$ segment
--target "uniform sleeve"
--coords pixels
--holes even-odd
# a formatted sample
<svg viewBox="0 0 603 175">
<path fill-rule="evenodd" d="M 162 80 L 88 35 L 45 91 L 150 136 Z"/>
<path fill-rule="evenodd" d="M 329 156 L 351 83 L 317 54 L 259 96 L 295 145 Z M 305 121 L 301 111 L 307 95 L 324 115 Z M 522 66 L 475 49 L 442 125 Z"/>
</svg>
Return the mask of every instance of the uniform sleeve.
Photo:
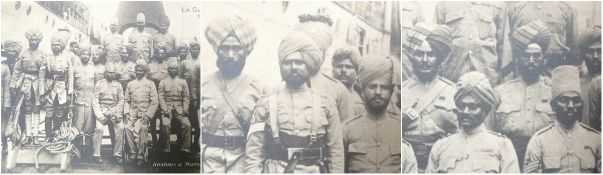
<svg viewBox="0 0 603 175">
<path fill-rule="evenodd" d="M 131 82 L 129 82 L 126 86 L 126 92 L 125 90 L 124 95 L 123 114 L 125 115 L 130 113 L 130 109 L 131 97 L 130 92 L 131 94 L 130 86 Z"/>
<path fill-rule="evenodd" d="M 416 159 L 413 149 L 407 145 L 403 143 L 402 146 L 402 173 L 405 174 L 417 174 L 418 172 L 418 168 Z"/>
<path fill-rule="evenodd" d="M 252 117 L 251 124 L 249 130 L 245 152 L 246 150 L 245 159 L 246 167 L 245 169 L 247 173 L 260 173 L 262 172 L 264 160 L 266 159 L 264 149 L 265 137 L 265 128 L 269 114 L 267 109 L 266 103 L 260 102 L 255 108 Z"/>
<path fill-rule="evenodd" d="M 589 112 L 588 110 L 589 122 L 590 126 L 594 128 L 594 129 L 601 130 L 601 81 L 600 76 L 599 78 L 593 80 L 591 83 L 588 94 L 588 106 Z"/>
<path fill-rule="evenodd" d="M 429 155 L 428 162 L 427 166 L 425 170 L 425 174 L 431 174 L 438 173 L 437 168 L 439 167 L 438 160 L 436 155 L 436 151 L 440 150 L 440 143 L 439 145 L 437 141 L 432 148 Z"/>
<path fill-rule="evenodd" d="M 329 148 L 330 164 L 330 172 L 335 173 L 344 173 L 344 158 L 343 137 L 341 125 L 341 120 L 339 114 L 332 103 L 329 108 L 328 119 L 330 124 L 327 129 L 328 133 L 327 138 L 327 144 Z"/>
<path fill-rule="evenodd" d="M 530 140 L 527 146 L 526 152 L 525 154 L 523 166 L 523 173 L 542 173 L 542 155 L 541 148 L 542 146 L 539 139 L 537 135 L 534 135 Z"/>
<path fill-rule="evenodd" d="M 147 117 L 152 118 L 157 110 L 158 106 L 158 94 L 154 84 L 150 81 L 146 81 L 148 82 L 147 87 L 148 85 L 151 89 L 150 96 L 149 95 L 150 101 L 150 102 L 148 110 L 146 114 Z"/>
<path fill-rule="evenodd" d="M 12 73 L 10 84 L 10 88 L 16 88 L 20 85 L 16 84 L 20 81 L 18 81 L 21 77 L 22 76 L 21 67 L 23 58 L 20 56 L 18 60 L 15 65 L 13 75 Z"/>
<path fill-rule="evenodd" d="M 339 100 L 337 104 L 338 114 L 340 122 L 341 121 L 345 121 L 345 120 L 350 118 L 353 117 L 353 110 L 351 100 L 351 98 L 349 94 L 343 85 L 341 85 L 339 89 L 340 89 L 338 94 Z"/>
<path fill-rule="evenodd" d="M 184 107 L 183 111 L 188 111 L 184 113 L 187 113 L 191 111 L 189 111 L 190 103 L 190 92 L 186 81 L 184 80 L 182 80 L 183 96 L 183 107 Z"/>
<path fill-rule="evenodd" d="M 96 85 L 95 84 L 94 97 L 92 101 L 93 111 L 95 115 L 98 120 L 103 120 L 105 119 L 104 112 L 101 108 L 99 102 L 100 92 L 103 87 L 102 88 L 102 83 L 100 83 Z"/>
<path fill-rule="evenodd" d="M 74 90 L 74 78 L 75 80 L 74 73 L 74 69 L 73 65 L 71 61 L 68 61 L 68 81 L 67 94 L 72 94 Z M 70 60 L 74 57 L 73 54 L 70 58 Z"/>
<path fill-rule="evenodd" d="M 10 75 L 10 69 L 4 64 L 2 64 L 2 88 L 2 107 L 7 108 L 11 107 L 11 101 L 10 84 L 11 80 Z"/>
<path fill-rule="evenodd" d="M 167 106 L 167 105 L 164 98 L 165 98 L 165 81 L 162 80 L 161 82 L 160 80 L 158 92 L 159 98 L 159 105 L 162 110 L 164 110 L 168 109 Z"/>
<path fill-rule="evenodd" d="M 124 105 L 124 95 L 123 88 L 121 88 L 121 84 L 117 83 L 120 85 L 118 89 L 118 93 L 117 95 L 118 99 L 117 104 L 114 109 L 116 110 L 114 111 L 117 117 L 123 117 Z"/>
<path fill-rule="evenodd" d="M 517 156 L 514 147 L 511 142 L 507 137 L 503 141 L 502 145 L 501 156 L 501 169 L 500 173 L 520 173 L 520 171 Z"/>
</svg>

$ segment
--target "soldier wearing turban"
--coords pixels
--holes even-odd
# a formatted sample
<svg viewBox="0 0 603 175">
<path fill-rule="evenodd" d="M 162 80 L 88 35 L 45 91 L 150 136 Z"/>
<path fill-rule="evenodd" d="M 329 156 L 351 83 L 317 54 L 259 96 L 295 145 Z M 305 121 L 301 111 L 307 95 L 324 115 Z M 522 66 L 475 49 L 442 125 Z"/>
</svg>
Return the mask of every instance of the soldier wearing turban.
<svg viewBox="0 0 603 175">
<path fill-rule="evenodd" d="M 154 51 L 160 46 L 165 46 L 166 50 L 165 51 L 168 57 L 177 56 L 178 52 L 177 54 L 175 50 L 176 48 L 176 40 L 174 36 L 172 34 L 168 33 L 168 30 L 170 26 L 170 21 L 169 17 L 165 16 L 162 16 L 159 22 L 159 29 L 158 33 L 153 36 L 151 40 L 153 47 Z"/>
<path fill-rule="evenodd" d="M 348 91 L 348 95 L 350 99 L 353 110 L 354 115 L 364 110 L 364 104 L 358 93 L 356 92 L 355 88 L 357 85 L 356 81 L 357 77 L 358 66 L 360 58 L 360 54 L 357 49 L 351 46 L 345 46 L 336 50 L 332 58 L 332 73 L 333 77 L 345 85 L 345 86 Z"/>
<path fill-rule="evenodd" d="M 256 40 L 256 33 L 250 22 L 239 16 L 233 15 L 219 17 L 209 22 L 205 31 L 205 35 L 217 56 L 218 71 L 210 75 L 202 81 L 201 86 L 203 90 L 199 99 L 203 101 L 201 105 L 202 142 L 202 173 L 239 173 L 244 172 L 245 164 L 244 159 L 246 139 L 252 112 L 258 99 L 263 95 L 265 87 L 258 80 L 242 72 L 247 58 L 253 50 Z M 191 50 L 191 55 L 196 56 Z"/>
<path fill-rule="evenodd" d="M 4 61 L 9 67 L 12 73 L 14 71 L 14 67 L 18 57 L 22 50 L 22 45 L 17 41 L 11 40 L 7 40 L 3 42 L 4 50 L 5 51 L 7 60 Z"/>
<path fill-rule="evenodd" d="M 447 57 L 451 48 L 451 40 L 452 32 L 447 26 L 441 25 L 433 25 L 425 23 L 417 23 L 412 29 L 407 32 L 407 40 L 405 50 L 408 54 L 408 62 L 403 63 L 410 65 L 413 75 L 408 79 L 402 83 L 401 91 L 405 93 L 404 98 L 409 102 L 401 103 L 400 113 L 402 111 L 402 133 L 403 137 L 412 147 L 417 158 L 418 172 L 424 172 L 427 165 L 430 151 L 434 143 L 441 137 L 450 133 L 456 132 L 458 128 L 455 114 L 453 112 L 454 108 L 454 101 L 453 96 L 455 92 L 455 88 L 453 83 L 447 79 L 439 75 L 442 63 Z"/>
<path fill-rule="evenodd" d="M 103 37 L 102 38 L 101 45 L 105 46 L 106 52 L 106 59 L 108 63 L 116 63 L 120 61 L 120 47 L 122 43 L 124 40 L 121 35 L 117 32 L 118 28 L 118 20 L 119 19 L 115 18 L 111 21 L 110 28 L 111 33 L 108 34 Z"/>
<path fill-rule="evenodd" d="M 582 90 L 582 97 L 585 102 L 588 102 L 594 100 L 600 100 L 600 98 L 594 97 L 591 98 L 588 92 L 590 91 L 591 83 L 596 77 L 600 76 L 601 70 L 601 27 L 596 27 L 591 29 L 585 30 L 578 38 L 577 44 L 578 48 L 576 48 L 578 51 L 578 59 L 584 60 L 584 65 L 586 69 L 581 68 L 580 77 L 580 82 Z M 600 128 L 598 122 L 592 123 L 589 121 L 594 120 L 600 120 L 601 117 L 599 112 L 593 111 L 598 114 L 591 114 L 590 110 L 591 111 L 601 107 L 595 106 L 593 110 L 589 105 L 584 105 L 584 112 L 582 117 L 581 122 L 590 126 L 594 128 Z"/>
<path fill-rule="evenodd" d="M 133 51 L 132 56 L 134 60 L 140 59 L 144 59 L 148 63 L 150 58 L 152 47 L 152 38 L 150 34 L 145 32 L 144 30 L 146 25 L 145 20 L 145 15 L 142 13 L 138 13 L 137 16 L 137 30 L 130 34 L 127 41 L 131 43 L 133 47 Z"/>
<path fill-rule="evenodd" d="M 180 77 L 185 80 L 187 84 L 190 91 L 190 109 L 189 118 L 191 125 L 194 130 L 194 138 L 199 138 L 200 134 L 199 125 L 199 116 L 198 114 L 200 102 L 200 86 L 201 82 L 200 75 L 200 62 L 198 57 L 200 50 L 200 46 L 195 36 L 195 38 L 190 42 L 190 49 L 189 48 L 189 44 L 185 43 L 179 44 L 177 48 L 181 60 L 179 65 Z M 193 145 L 199 145 L 199 139 L 193 139 L 194 141 Z M 188 57 L 189 49 L 191 56 Z M 196 151 L 195 147 L 192 149 Z"/>
</svg>

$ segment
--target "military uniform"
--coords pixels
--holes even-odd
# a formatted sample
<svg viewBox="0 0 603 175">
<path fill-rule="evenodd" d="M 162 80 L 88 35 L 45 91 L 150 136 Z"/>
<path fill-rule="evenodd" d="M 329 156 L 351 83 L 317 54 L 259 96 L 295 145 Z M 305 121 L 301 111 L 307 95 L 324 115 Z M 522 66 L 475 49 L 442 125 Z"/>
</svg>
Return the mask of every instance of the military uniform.
<svg viewBox="0 0 603 175">
<path fill-rule="evenodd" d="M 102 80 L 104 79 L 105 65 L 103 64 L 94 64 L 94 82 L 97 83 Z"/>
<path fill-rule="evenodd" d="M 414 174 L 418 173 L 418 168 L 415 155 L 411 145 L 407 142 L 403 140 L 402 142 L 402 146 L 401 150 L 402 154 L 402 173 L 405 174 Z"/>
<path fill-rule="evenodd" d="M 126 63 L 120 61 L 119 63 L 115 63 L 115 65 L 117 73 L 119 76 L 118 82 L 121 84 L 125 92 L 125 89 L 130 81 L 136 78 L 135 71 L 135 63 L 130 61 L 129 61 Z"/>
<path fill-rule="evenodd" d="M 500 59 L 502 66 L 506 65 L 510 60 L 503 60 L 503 43 L 505 35 L 504 26 L 506 15 L 503 10 L 502 5 L 497 2 L 441 2 L 436 5 L 436 12 L 435 16 L 437 24 L 447 25 L 452 30 L 453 36 L 452 48 L 449 56 L 444 60 L 441 75 L 446 78 L 454 82 L 458 81 L 459 77 L 467 72 L 476 71 L 486 74 L 492 84 L 497 84 L 499 78 L 498 71 Z"/>
<path fill-rule="evenodd" d="M 127 143 L 136 155 L 136 158 L 140 160 L 148 158 L 148 132 L 149 122 L 154 116 L 157 110 L 159 102 L 158 101 L 158 94 L 154 83 L 150 80 L 144 77 L 140 80 L 137 78 L 129 82 L 126 89 L 124 100 L 124 113 L 126 116 L 128 132 L 126 140 Z"/>
<path fill-rule="evenodd" d="M 164 113 L 161 117 L 160 139 L 158 145 L 163 148 L 163 152 L 170 152 L 170 137 L 171 121 L 174 119 L 180 123 L 180 134 L 182 139 L 181 142 L 182 144 L 180 149 L 185 152 L 190 152 L 191 136 L 191 125 L 188 118 L 190 101 L 190 93 L 186 81 L 177 77 L 167 77 L 160 82 L 158 91 L 160 107 Z M 168 113 L 164 112 L 168 111 Z"/>
<path fill-rule="evenodd" d="M 200 135 L 199 116 L 197 111 L 199 110 L 200 104 L 199 98 L 200 94 L 200 86 L 201 82 L 200 75 L 200 59 L 193 59 L 189 58 L 181 61 L 179 71 L 180 71 L 180 75 L 182 79 L 186 80 L 190 93 L 191 101 L 189 119 L 191 123 L 192 129 L 195 129 L 194 135 L 198 137 L 193 138 L 197 144 L 193 146 L 198 146 L 199 137 Z"/>
<path fill-rule="evenodd" d="M 46 55 L 41 49 L 33 50 L 29 49 L 25 49 L 21 51 L 14 68 L 14 72 L 11 76 L 10 84 L 10 88 L 15 90 L 23 95 L 23 106 L 22 110 L 25 120 L 25 131 L 27 136 L 37 136 L 38 132 L 39 115 L 37 107 L 42 100 L 41 97 L 42 92 L 39 85 L 39 81 L 43 81 L 43 77 L 40 77 L 41 68 L 45 65 Z"/>
<path fill-rule="evenodd" d="M 67 107 L 68 97 L 73 91 L 74 80 L 73 71 L 73 67 L 71 63 L 72 55 L 60 53 L 56 55 L 50 55 L 46 58 L 45 67 L 42 72 L 44 79 L 43 83 L 44 87 L 41 87 L 44 91 L 46 103 L 45 107 L 46 115 L 46 132 L 47 136 L 50 136 L 52 131 L 59 129 L 60 123 L 67 119 L 68 105 Z"/>
<path fill-rule="evenodd" d="M 401 40 L 403 49 L 402 50 L 401 58 L 402 62 L 402 82 L 408 79 L 414 75 L 412 67 L 410 60 L 411 55 L 409 55 L 407 48 L 408 43 L 406 38 L 407 32 L 412 30 L 412 29 L 417 23 L 425 21 L 422 10 L 421 5 L 414 1 L 406 2 L 405 1 L 404 5 L 400 6 L 401 9 L 400 16 L 404 17 L 400 19 L 402 29 L 401 30 L 402 34 L 401 35 L 402 39 Z"/>
<path fill-rule="evenodd" d="M 569 129 L 562 128 L 559 121 L 537 132 L 531 139 L 527 147 L 524 164 L 524 173 L 601 173 L 601 136 L 599 132 L 583 124 L 576 121 L 576 123 Z"/>
<path fill-rule="evenodd" d="M 93 114 L 93 104 L 95 83 L 94 80 L 94 66 L 90 64 L 82 64 L 74 67 L 74 104 L 74 111 L 73 125 L 82 133 L 87 135 L 87 137 L 91 137 L 94 131 L 96 120 Z"/>
<path fill-rule="evenodd" d="M 300 89 L 294 90 L 285 88 L 277 91 L 260 101 L 254 113 L 246 147 L 246 161 L 247 165 L 246 172 L 257 173 L 283 173 L 289 160 L 295 149 L 303 149 L 309 154 L 305 154 L 294 168 L 295 173 L 320 173 L 320 168 L 316 163 L 322 158 L 327 159 L 327 168 L 333 173 L 344 173 L 344 155 L 342 133 L 339 116 L 332 99 L 321 95 L 303 85 Z M 274 140 L 279 140 L 280 144 Z"/>
<path fill-rule="evenodd" d="M 600 75 L 598 75 L 591 81 L 590 88 L 588 94 L 588 99 L 589 99 L 586 104 L 586 105 L 590 106 L 588 108 L 589 110 L 585 113 L 588 113 L 589 126 L 599 131 L 601 130 L 601 79 Z"/>
<path fill-rule="evenodd" d="M 377 119 L 371 117 L 365 112 L 364 112 L 352 119 L 347 121 L 343 127 L 343 140 L 346 154 L 346 173 L 401 173 L 401 149 L 400 145 L 401 141 L 400 132 L 401 129 L 399 116 L 395 116 L 386 114 Z"/>
<path fill-rule="evenodd" d="M 96 126 L 93 138 L 93 156 L 97 157 L 100 156 L 100 152 L 104 125 L 108 125 L 114 128 L 115 132 L 114 136 L 115 140 L 113 147 L 113 156 L 121 157 L 124 145 L 124 140 L 125 132 L 124 134 L 123 112 L 124 94 L 121 85 L 116 81 L 109 82 L 105 80 L 101 80 L 95 85 L 93 107 L 96 118 Z"/>
<path fill-rule="evenodd" d="M 0 66 L 2 66 L 0 68 L 2 79 L 1 86 L 1 98 L 0 96 L 1 102 L 1 111 L 2 109 L 1 118 L 1 122 L 2 132 L 0 133 L 3 138 L 6 131 L 7 125 L 9 118 L 10 112 L 4 109 L 6 109 L 10 108 L 12 104 L 11 102 L 10 83 L 10 70 L 8 66 L 3 62 Z M 4 140 L 2 143 L 5 144 Z"/>
<path fill-rule="evenodd" d="M 333 99 L 335 101 L 338 112 L 340 119 L 340 121 L 344 121 L 349 118 L 353 117 L 353 107 L 350 100 L 349 92 L 343 84 L 337 80 L 324 73 L 320 72 L 311 78 L 310 77 L 311 88 L 314 92 L 318 93 Z"/>
<path fill-rule="evenodd" d="M 365 105 L 360 96 L 356 91 L 352 90 L 350 92 L 349 90 L 349 95 L 351 102 L 353 112 L 353 116 L 357 116 L 358 115 L 364 112 L 365 108 Z M 351 117 L 353 118 L 355 117 Z M 343 120 L 342 122 L 344 122 Z M 389 106 L 388 107 L 389 109 Z"/>
<path fill-rule="evenodd" d="M 173 35 L 166 32 L 165 34 L 158 33 L 152 37 L 151 42 L 153 46 L 153 50 L 155 51 L 155 50 L 159 49 L 159 46 L 165 46 L 165 49 L 166 47 L 165 53 L 169 53 L 173 54 L 171 55 L 168 54 L 169 57 L 178 55 L 175 53 L 176 43 L 175 37 Z M 155 55 L 155 54 L 156 53 L 152 54 Z"/>
<path fill-rule="evenodd" d="M 408 101 L 402 103 L 403 121 L 402 136 L 407 142 L 411 144 L 417 158 L 418 166 L 421 172 L 426 168 L 430 150 L 435 142 L 442 137 L 450 133 L 454 132 L 458 129 L 456 117 L 453 111 L 456 107 L 455 106 L 453 97 L 456 89 L 450 81 L 441 77 L 435 77 L 435 79 L 427 84 L 413 78 L 404 82 L 402 86 L 402 92 L 406 92 L 404 98 Z"/>
<path fill-rule="evenodd" d="M 539 130 L 549 125 L 555 121 L 554 114 L 550 106 L 551 98 L 551 87 L 545 83 L 545 80 L 541 78 L 539 81 L 529 85 L 520 78 L 518 78 L 500 85 L 494 89 L 496 94 L 500 94 L 500 103 L 497 109 L 495 109 L 495 114 L 492 119 L 488 119 L 488 127 L 495 132 L 499 132 L 510 138 L 517 152 L 517 156 L 521 167 L 526 147 L 530 138 L 535 133 Z"/>
<path fill-rule="evenodd" d="M 109 63 L 115 63 L 119 62 L 121 58 L 120 53 L 120 46 L 123 41 L 123 37 L 120 34 L 116 33 L 112 33 L 103 37 L 103 39 L 101 43 L 104 47 L 106 51 L 106 62 Z"/>
<path fill-rule="evenodd" d="M 431 151 L 428 164 L 425 173 L 518 173 L 520 172 L 516 155 L 511 141 L 507 138 L 500 134 L 489 131 L 481 124 L 468 134 L 464 132 L 456 133 L 441 139 L 435 143 Z"/>
<path fill-rule="evenodd" d="M 167 66 L 168 60 L 164 60 L 164 61 L 160 63 L 155 60 L 154 60 L 148 64 L 149 70 L 147 75 L 148 79 L 149 79 L 154 82 L 156 87 L 158 88 L 160 81 L 164 79 L 165 78 L 169 77 L 167 70 Z M 169 59 L 175 59 L 173 57 Z"/>
<path fill-rule="evenodd" d="M 128 42 L 132 44 L 133 48 L 132 49 L 132 55 L 131 59 L 135 59 L 131 61 L 135 61 L 138 59 L 143 59 L 148 63 L 150 58 L 151 48 L 152 43 L 151 40 L 151 35 L 145 32 L 140 32 L 137 30 L 130 34 L 128 38 Z"/>
<path fill-rule="evenodd" d="M 242 74 L 232 80 L 225 80 L 218 71 L 204 78 L 201 86 L 203 90 L 201 97 L 202 102 L 201 106 L 202 134 L 202 173 L 240 173 L 244 172 L 244 157 L 247 126 L 251 118 L 251 111 L 253 111 L 257 101 L 262 97 L 265 92 L 265 87 L 256 79 L 246 74 Z M 228 93 L 229 99 L 237 101 L 230 101 L 230 106 L 227 102 L 222 93 Z M 246 111 L 246 112 L 235 114 L 233 110 Z M 245 121 L 241 123 L 236 115 Z"/>
</svg>

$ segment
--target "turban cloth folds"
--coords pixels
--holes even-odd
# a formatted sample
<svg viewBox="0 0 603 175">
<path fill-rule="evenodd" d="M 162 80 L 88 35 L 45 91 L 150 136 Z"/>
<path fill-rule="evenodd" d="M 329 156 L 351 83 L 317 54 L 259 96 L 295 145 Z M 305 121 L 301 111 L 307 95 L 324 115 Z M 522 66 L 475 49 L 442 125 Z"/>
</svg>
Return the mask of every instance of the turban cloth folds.
<svg viewBox="0 0 603 175">
<path fill-rule="evenodd" d="M 490 106 L 492 110 L 498 103 L 497 98 L 491 85 L 487 77 L 482 73 L 473 71 L 475 72 L 470 72 L 463 75 L 458 79 L 457 85 L 457 91 L 454 96 L 454 101 L 457 102 L 466 96 L 471 96 L 475 98 L 481 104 Z"/>
<path fill-rule="evenodd" d="M 18 52 L 20 52 L 22 50 L 22 46 L 19 42 L 12 40 L 6 40 L 3 44 L 6 50 L 14 50 Z"/>
<path fill-rule="evenodd" d="M 372 55 L 368 55 L 361 59 L 359 65 L 357 83 L 363 88 L 367 86 L 371 81 L 376 80 L 381 78 L 385 78 L 389 80 L 388 82 L 392 82 L 393 74 L 393 64 L 392 60 L 384 57 Z"/>
<path fill-rule="evenodd" d="M 134 63 L 136 64 L 135 67 L 141 67 L 145 69 L 145 71 L 148 71 L 149 69 L 147 64 L 145 60 L 143 59 L 139 59 Z"/>
<path fill-rule="evenodd" d="M 41 31 L 37 29 L 32 29 L 28 31 L 25 34 L 26 38 L 29 39 L 42 39 L 43 37 L 43 35 Z"/>
<path fill-rule="evenodd" d="M 431 45 L 432 50 L 436 55 L 438 59 L 442 60 L 446 58 L 451 51 L 452 43 L 452 32 L 449 27 L 442 25 L 432 25 L 425 23 L 417 23 L 413 29 L 409 31 L 406 38 L 408 43 L 408 48 L 411 53 L 415 51 L 426 41 Z"/>
<path fill-rule="evenodd" d="M 323 55 L 319 48 L 316 45 L 313 40 L 312 40 L 304 34 L 300 32 L 296 32 L 294 31 L 286 36 L 280 45 L 278 51 L 279 63 L 283 61 L 287 56 L 293 53 L 298 52 L 301 54 L 310 74 L 310 75 L 314 75 L 318 72 L 320 68 Z"/>
<path fill-rule="evenodd" d="M 208 41 L 213 47 L 215 52 L 217 53 L 219 47 L 223 40 L 229 36 L 232 36 L 238 39 L 238 40 L 243 47 L 247 56 L 253 50 L 257 37 L 254 28 L 250 25 L 248 21 L 244 20 L 238 16 L 224 16 L 216 19 L 208 23 L 205 33 L 206 37 Z"/>
<path fill-rule="evenodd" d="M 351 46 L 345 46 L 336 50 L 333 56 L 333 63 L 341 61 L 345 59 L 349 59 L 352 64 L 353 65 L 355 70 L 358 70 L 359 61 L 360 57 L 360 54 L 357 49 Z"/>
</svg>

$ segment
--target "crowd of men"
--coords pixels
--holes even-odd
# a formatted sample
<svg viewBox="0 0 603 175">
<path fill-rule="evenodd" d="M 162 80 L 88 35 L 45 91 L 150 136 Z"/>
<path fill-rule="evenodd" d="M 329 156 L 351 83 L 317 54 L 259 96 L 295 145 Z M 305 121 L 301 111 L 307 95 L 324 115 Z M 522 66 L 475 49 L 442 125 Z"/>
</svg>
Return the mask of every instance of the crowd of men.
<svg viewBox="0 0 603 175">
<path fill-rule="evenodd" d="M 269 32 L 255 30 L 251 21 L 236 15 L 229 15 L 210 20 L 205 31 L 206 37 L 217 56 L 217 71 L 203 77 L 201 85 L 202 144 L 201 149 L 202 173 L 331 173 L 356 172 L 373 173 L 381 172 L 396 173 L 401 171 L 401 146 L 399 107 L 401 98 L 391 98 L 399 95 L 400 79 L 398 60 L 382 56 L 365 55 L 361 60 L 358 49 L 351 47 L 331 48 L 333 34 L 330 28 L 332 21 L 323 15 L 299 15 L 299 23 L 282 39 L 277 51 L 280 74 L 284 82 L 272 87 L 263 83 L 252 75 L 243 71 L 248 56 L 253 51 L 256 39 L 256 32 Z M 320 70 L 325 58 L 326 53 L 330 48 L 334 51 L 331 73 Z"/>
<path fill-rule="evenodd" d="M 126 38 L 117 32 L 117 18 L 110 23 L 111 33 L 102 37 L 100 44 L 91 44 L 91 40 L 70 42 L 68 50 L 69 32 L 62 29 L 50 37 L 51 54 L 40 48 L 41 41 L 47 38 L 39 29 L 31 29 L 24 34 L 30 44 L 25 49 L 19 42 L 11 40 L 4 41 L 2 51 L 2 141 L 4 146 L 9 139 L 15 147 L 27 145 L 39 146 L 58 141 L 58 136 L 64 126 L 73 126 L 79 133 L 74 141 L 68 140 L 76 145 L 84 161 L 102 163 L 101 144 L 105 126 L 110 129 L 113 161 L 119 164 L 128 163 L 122 160 L 130 160 L 140 166 L 147 164 L 149 157 L 149 145 L 153 144 L 155 150 L 165 157 L 175 155 L 185 159 L 194 157 L 194 152 L 198 151 L 198 141 L 199 131 L 198 118 L 200 75 L 199 59 L 200 45 L 196 38 L 188 43 L 176 43 L 175 37 L 167 32 L 170 24 L 168 16 L 164 16 L 160 21 L 158 32 L 155 36 L 145 32 L 145 14 L 139 13 L 136 18 L 136 30 Z M 172 128 L 178 132 L 178 151 L 172 151 L 170 137 Z M 160 121 L 159 140 L 152 134 L 153 142 L 149 144 L 149 129 L 155 131 L 156 120 Z M 44 128 L 45 136 L 39 135 L 38 129 Z"/>
<path fill-rule="evenodd" d="M 402 137 L 404 141 L 402 171 L 409 173 L 601 173 L 601 106 L 601 30 L 600 26 L 578 32 L 576 14 L 573 8 L 564 2 L 439 2 L 435 8 L 435 23 L 425 22 L 419 3 L 410 2 L 402 5 L 403 14 L 410 18 L 402 19 L 403 30 L 406 34 L 403 43 L 403 70 Z M 511 49 L 505 50 L 505 41 L 510 41 Z"/>
</svg>

